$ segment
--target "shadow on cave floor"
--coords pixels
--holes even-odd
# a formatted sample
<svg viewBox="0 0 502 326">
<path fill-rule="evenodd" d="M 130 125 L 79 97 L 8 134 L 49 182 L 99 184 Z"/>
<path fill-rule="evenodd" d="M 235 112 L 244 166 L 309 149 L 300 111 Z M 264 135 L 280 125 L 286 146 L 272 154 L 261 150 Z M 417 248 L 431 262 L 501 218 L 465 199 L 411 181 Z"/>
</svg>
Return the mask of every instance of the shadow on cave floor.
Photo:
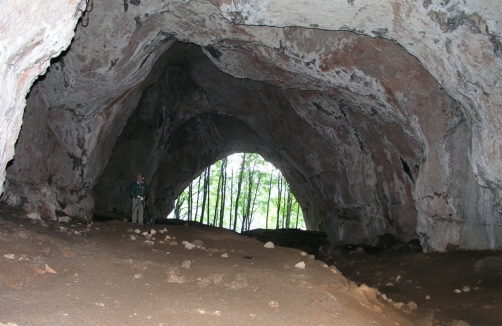
<svg viewBox="0 0 502 326">
<path fill-rule="evenodd" d="M 349 279 L 359 286 L 364 284 L 377 289 L 382 294 L 381 299 L 407 312 L 411 312 L 415 303 L 430 321 L 430 325 L 450 325 L 450 321 L 454 319 L 468 321 L 470 325 L 502 325 L 502 251 L 478 251 L 456 250 L 446 253 L 423 253 L 418 239 L 403 244 L 390 235 L 381 236 L 377 246 L 343 244 L 339 246 L 329 246 L 326 235 L 322 232 L 317 232 L 298 230 L 251 230 L 242 234 L 264 242 L 271 241 L 276 245 L 284 246 L 302 250 L 323 261 L 328 265 L 334 265 Z"/>
</svg>

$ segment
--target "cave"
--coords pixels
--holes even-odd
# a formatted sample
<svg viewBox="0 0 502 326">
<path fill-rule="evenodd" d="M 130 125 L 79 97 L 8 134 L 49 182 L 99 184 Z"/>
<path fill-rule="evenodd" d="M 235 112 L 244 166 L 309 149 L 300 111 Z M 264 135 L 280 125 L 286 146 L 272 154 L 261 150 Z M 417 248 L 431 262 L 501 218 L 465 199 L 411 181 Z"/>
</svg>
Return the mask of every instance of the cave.
<svg viewBox="0 0 502 326">
<path fill-rule="evenodd" d="M 150 186 L 149 206 L 154 216 L 168 216 L 180 192 L 209 165 L 235 152 L 256 152 L 280 169 L 301 207 L 308 230 L 325 232 L 331 245 L 352 244 L 370 245 L 385 234 L 404 242 L 419 240 L 424 252 L 443 252 L 450 248 L 478 250 L 502 250 L 502 94 L 500 90 L 502 74 L 501 5 L 495 0 L 474 1 L 318 1 L 286 3 L 280 1 L 238 0 L 129 1 L 107 0 L 53 1 L 49 4 L 9 0 L 2 3 L 0 49 L 0 113 L 3 117 L 0 132 L 0 192 L 5 203 L 53 221 L 69 219 L 89 223 L 95 214 L 130 213 L 129 187 L 140 171 Z"/>
</svg>

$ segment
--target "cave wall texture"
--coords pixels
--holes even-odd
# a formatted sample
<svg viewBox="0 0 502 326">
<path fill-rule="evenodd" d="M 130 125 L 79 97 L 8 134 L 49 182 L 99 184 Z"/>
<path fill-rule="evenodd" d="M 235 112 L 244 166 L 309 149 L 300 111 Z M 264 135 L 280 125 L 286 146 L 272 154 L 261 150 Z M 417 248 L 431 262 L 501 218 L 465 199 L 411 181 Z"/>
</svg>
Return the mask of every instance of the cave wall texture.
<svg viewBox="0 0 502 326">
<path fill-rule="evenodd" d="M 502 249 L 501 189 L 502 185 L 502 53 L 501 32 L 502 6 L 498 0 L 464 1 L 395 1 L 345 0 L 297 2 L 264 0 L 139 1 L 95 0 L 88 27 L 75 26 L 87 2 L 54 0 L 49 5 L 7 0 L 0 16 L 0 79 L 1 129 L 0 183 L 6 178 L 3 200 L 13 206 L 28 200 L 27 208 L 54 220 L 66 215 L 89 220 L 94 212 L 129 212 L 129 187 L 137 172 L 143 172 L 152 192 L 148 203 L 156 216 L 166 216 L 177 196 L 204 168 L 231 153 L 246 151 L 258 153 L 281 169 L 301 206 L 308 228 L 325 231 L 332 242 L 371 242 L 379 235 L 390 232 L 405 241 L 418 237 L 426 250 L 444 250 L 449 243 L 467 249 Z M 31 83 L 70 42 L 71 46 L 51 63 L 45 75 Z"/>
</svg>

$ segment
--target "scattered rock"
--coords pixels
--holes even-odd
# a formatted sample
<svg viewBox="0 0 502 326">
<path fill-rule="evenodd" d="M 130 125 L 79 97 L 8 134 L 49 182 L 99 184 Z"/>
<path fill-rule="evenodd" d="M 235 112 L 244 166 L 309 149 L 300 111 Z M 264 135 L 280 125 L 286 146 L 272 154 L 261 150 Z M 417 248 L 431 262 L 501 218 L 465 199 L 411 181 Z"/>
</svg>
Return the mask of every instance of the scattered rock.
<svg viewBox="0 0 502 326">
<path fill-rule="evenodd" d="M 183 260 L 182 267 L 183 268 L 185 268 L 189 269 L 191 265 L 191 261 L 189 260 L 185 260 L 184 262 Z"/>
<path fill-rule="evenodd" d="M 44 267 L 46 262 L 44 258 L 40 256 L 38 256 L 33 258 L 30 264 L 30 266 L 35 268 L 36 267 Z"/>
<path fill-rule="evenodd" d="M 121 221 L 125 224 L 127 224 L 129 222 L 127 218 L 125 218 Z"/>
<path fill-rule="evenodd" d="M 418 309 L 418 305 L 415 302 L 411 301 L 410 302 L 409 301 L 407 305 L 410 309 L 411 310 L 416 310 Z"/>
<path fill-rule="evenodd" d="M 67 223 L 71 223 L 72 222 L 72 218 L 69 216 L 62 216 L 58 218 L 59 222 Z"/>
<path fill-rule="evenodd" d="M 270 242 L 265 243 L 264 247 L 270 249 L 274 248 L 274 246 L 273 242 L 269 241 Z"/>
<path fill-rule="evenodd" d="M 189 249 L 190 250 L 194 248 L 195 248 L 195 244 L 194 246 L 193 244 L 186 241 L 184 241 L 185 249 Z"/>
<path fill-rule="evenodd" d="M 502 272 L 502 257 L 500 256 L 490 256 L 477 261 L 475 264 L 475 271 L 478 272 Z"/>
<path fill-rule="evenodd" d="M 36 274 L 40 274 L 42 275 L 46 273 L 46 271 L 41 269 L 37 267 L 35 269 L 34 267 L 34 271 Z"/>
<path fill-rule="evenodd" d="M 461 320 L 453 320 L 451 324 L 451 326 L 470 326 L 470 324 L 465 321 Z"/>
<path fill-rule="evenodd" d="M 154 229 L 151 229 L 150 234 L 153 235 L 157 233 L 158 232 Z"/>
<path fill-rule="evenodd" d="M 395 308 L 400 309 L 405 305 L 403 302 L 393 302 L 392 304 Z"/>
<path fill-rule="evenodd" d="M 136 240 L 136 236 L 132 235 L 130 235 L 130 239 L 132 240 Z"/>
<path fill-rule="evenodd" d="M 305 264 L 303 261 L 298 263 L 294 266 L 298 269 L 305 269 Z"/>
<path fill-rule="evenodd" d="M 185 282 L 185 280 L 184 276 L 178 276 L 175 271 L 171 271 L 169 276 L 167 280 L 167 282 L 172 283 L 176 283 L 180 284 Z"/>
<path fill-rule="evenodd" d="M 192 243 L 194 246 L 201 247 L 204 245 L 204 242 L 200 240 L 194 240 Z"/>
<path fill-rule="evenodd" d="M 229 257 L 227 253 L 225 253 L 221 255 L 221 257 L 226 258 L 228 258 Z"/>
<path fill-rule="evenodd" d="M 41 220 L 41 217 L 39 213 L 34 212 L 32 213 L 27 214 L 27 217 L 34 220 Z"/>
<path fill-rule="evenodd" d="M 134 279 L 142 279 L 143 278 L 143 274 L 142 273 L 138 273 L 134 275 Z"/>
<path fill-rule="evenodd" d="M 134 232 L 135 233 L 139 234 L 140 233 L 142 232 L 138 229 L 135 229 Z"/>
<path fill-rule="evenodd" d="M 165 240 L 169 240 L 172 238 L 168 235 L 166 235 Z"/>
<path fill-rule="evenodd" d="M 430 300 L 430 295 L 428 295 L 424 298 L 426 298 L 426 300 Z"/>
<path fill-rule="evenodd" d="M 454 292 L 458 294 L 462 293 L 462 291 L 458 289 L 455 289 Z"/>
<path fill-rule="evenodd" d="M 242 274 L 237 274 L 236 276 L 236 280 L 233 282 L 228 284 L 224 284 L 227 286 L 231 289 L 233 290 L 237 290 L 248 287 L 248 285 L 246 277 Z"/>
<path fill-rule="evenodd" d="M 18 237 L 22 239 L 28 239 L 28 238 L 30 234 L 30 232 L 28 231 L 18 231 L 17 234 Z"/>
<path fill-rule="evenodd" d="M 145 231 L 146 232 L 142 232 L 141 235 L 146 236 L 149 234 L 149 233 Z"/>
<path fill-rule="evenodd" d="M 358 247 L 355 251 L 358 253 L 364 254 L 365 252 L 363 248 L 362 247 Z"/>
<path fill-rule="evenodd" d="M 212 276 L 212 280 L 215 285 L 220 285 L 222 282 L 222 280 L 225 275 L 223 274 L 215 274 Z"/>
<path fill-rule="evenodd" d="M 149 240 L 145 240 L 145 244 L 152 245 L 154 245 L 154 241 Z"/>
<path fill-rule="evenodd" d="M 211 284 L 211 282 L 212 282 L 210 278 L 197 278 L 198 285 L 204 287 L 205 287 Z"/>
<path fill-rule="evenodd" d="M 56 271 L 51 268 L 46 264 L 45 265 L 45 272 L 53 274 L 56 274 Z"/>
<path fill-rule="evenodd" d="M 402 278 L 401 275 L 399 275 L 395 278 L 395 282 L 398 283 L 400 282 Z"/>
<path fill-rule="evenodd" d="M 177 245 L 177 242 L 175 241 L 173 241 L 169 244 L 175 246 Z"/>
<path fill-rule="evenodd" d="M 269 307 L 272 308 L 279 308 L 279 302 L 275 301 L 270 301 L 269 303 Z"/>
<path fill-rule="evenodd" d="M 58 244 L 57 247 L 60 252 L 63 256 L 63 257 L 68 258 L 72 258 L 76 256 L 76 251 L 70 248 L 60 244 Z"/>
<path fill-rule="evenodd" d="M 4 258 L 11 260 L 15 259 L 15 255 L 13 254 L 6 254 L 5 253 Z"/>
<path fill-rule="evenodd" d="M 470 292 L 470 288 L 467 284 L 466 286 L 463 286 L 462 291 L 468 293 L 466 292 Z"/>
</svg>

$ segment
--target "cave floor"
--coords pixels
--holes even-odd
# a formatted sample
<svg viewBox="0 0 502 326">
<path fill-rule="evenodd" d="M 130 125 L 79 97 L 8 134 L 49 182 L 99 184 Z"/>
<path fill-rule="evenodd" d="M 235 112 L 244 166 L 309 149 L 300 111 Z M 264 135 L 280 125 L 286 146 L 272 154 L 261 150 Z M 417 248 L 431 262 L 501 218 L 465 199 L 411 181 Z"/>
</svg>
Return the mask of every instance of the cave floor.
<svg viewBox="0 0 502 326">
<path fill-rule="evenodd" d="M 354 250 L 348 254 L 338 250 L 326 263 L 335 265 L 349 280 L 354 281 L 357 285 L 364 283 L 377 289 L 389 299 L 399 302 L 415 302 L 419 307 L 418 311 L 425 315 L 429 315 L 430 319 L 439 325 L 449 325 L 453 319 L 463 320 L 474 326 L 502 325 L 502 274 L 500 270 L 501 266 L 497 266 L 498 272 L 487 268 L 476 268 L 477 262 L 486 257 L 502 257 L 502 251 L 456 251 L 445 253 L 415 253 L 399 251 L 396 247 L 374 255 Z"/>
<path fill-rule="evenodd" d="M 402 253 L 389 251 L 380 257 L 360 253 L 336 256 L 336 265 L 355 281 L 374 285 L 395 301 L 416 301 L 418 310 L 398 309 L 375 294 L 374 290 L 347 281 L 336 268 L 330 267 L 299 250 L 281 247 L 266 249 L 261 242 L 239 235 L 227 230 L 201 226 L 157 225 L 149 245 L 144 236 L 129 231 L 139 229 L 143 232 L 151 229 L 116 220 L 93 223 L 90 228 L 84 224 L 66 225 L 62 223 L 34 221 L 26 218 L 24 211 L 0 204 L 0 323 L 13 323 L 20 325 L 297 325 L 449 325 L 453 319 L 465 319 L 473 325 L 495 325 L 501 309 L 500 278 L 477 275 L 471 279 L 479 289 L 456 295 L 452 289 L 466 285 L 464 279 L 452 277 L 467 273 L 467 268 L 461 264 L 465 257 L 416 254 L 409 258 Z M 434 271 L 435 283 L 428 284 L 419 277 L 425 269 Z M 186 249 L 182 242 L 204 241 L 203 248 Z M 393 287 L 380 285 L 401 274 L 402 280 Z M 294 267 L 299 262 L 305 262 L 305 270 Z M 473 318 L 483 313 L 485 319 Z M 379 275 L 368 279 L 362 275 Z M 430 295 L 430 300 L 425 301 L 425 295 Z M 166 241 L 166 234 L 173 238 Z"/>
</svg>

